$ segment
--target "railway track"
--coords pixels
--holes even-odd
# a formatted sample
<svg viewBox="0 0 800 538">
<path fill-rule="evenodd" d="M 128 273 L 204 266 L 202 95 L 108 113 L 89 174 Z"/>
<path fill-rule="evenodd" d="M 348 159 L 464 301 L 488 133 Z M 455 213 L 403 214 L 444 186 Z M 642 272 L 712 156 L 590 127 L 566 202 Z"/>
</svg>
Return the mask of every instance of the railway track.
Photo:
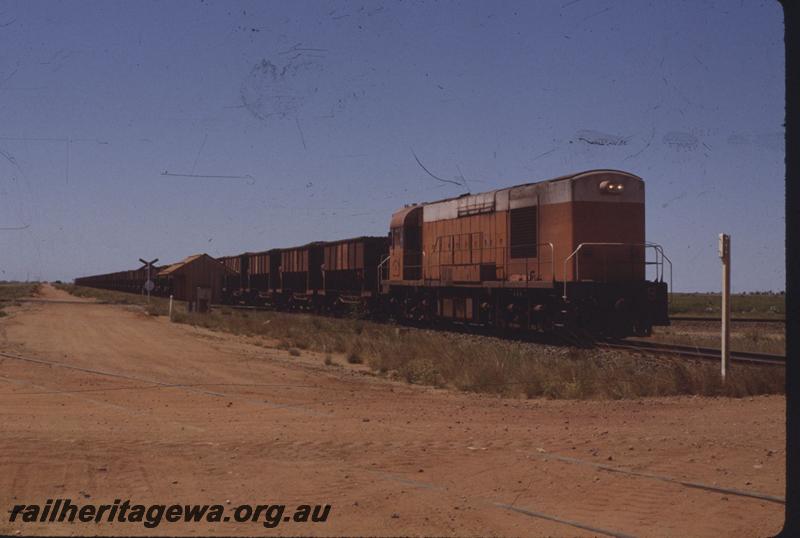
<svg viewBox="0 0 800 538">
<path fill-rule="evenodd" d="M 585 347 L 594 345 L 600 347 L 644 352 L 652 354 L 663 354 L 688 358 L 720 361 L 720 349 L 698 347 L 649 341 L 629 340 L 588 341 L 584 338 L 576 337 L 573 341 L 561 335 L 563 341 L 569 345 L 575 345 Z M 774 366 L 785 366 L 786 359 L 784 355 L 737 351 L 731 351 L 731 360 L 735 362 Z M 234 305 L 213 305 L 218 307 L 247 310 L 272 310 L 271 308 L 265 307 Z M 783 320 L 760 320 L 762 321 L 783 322 Z M 691 318 L 692 320 L 697 319 L 709 320 L 709 318 Z M 745 321 L 745 319 L 740 319 L 736 321 Z"/>
<path fill-rule="evenodd" d="M 786 323 L 785 318 L 742 317 L 731 318 L 731 322 L 736 323 Z M 684 321 L 713 322 L 720 323 L 722 319 L 713 317 L 693 316 L 669 316 L 670 321 Z M 212 308 L 224 308 L 248 310 L 274 310 L 273 308 L 265 307 L 242 305 L 233 305 L 213 304 Z"/>
<path fill-rule="evenodd" d="M 648 342 L 635 340 L 617 341 L 619 340 L 599 342 L 597 345 L 609 348 L 639 351 L 654 354 L 666 354 L 675 356 L 720 361 L 721 357 L 720 349 L 680 345 L 657 342 Z M 742 363 L 779 366 L 786 366 L 786 357 L 782 355 L 736 351 L 731 351 L 731 361 Z"/>
<path fill-rule="evenodd" d="M 731 322 L 736 323 L 785 323 L 785 318 L 774 318 L 752 317 L 736 317 L 731 318 Z M 670 316 L 670 321 L 688 321 L 711 322 L 721 323 L 721 318 L 697 316 Z"/>
</svg>

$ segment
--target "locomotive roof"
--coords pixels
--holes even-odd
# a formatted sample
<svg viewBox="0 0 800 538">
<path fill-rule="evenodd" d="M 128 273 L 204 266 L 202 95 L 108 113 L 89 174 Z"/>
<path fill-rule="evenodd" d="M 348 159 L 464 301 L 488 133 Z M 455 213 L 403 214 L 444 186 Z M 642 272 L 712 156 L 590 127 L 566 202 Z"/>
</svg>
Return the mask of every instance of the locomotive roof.
<svg viewBox="0 0 800 538">
<path fill-rule="evenodd" d="M 168 276 L 176 272 L 188 267 L 195 262 L 204 258 L 223 267 L 225 271 L 230 272 L 230 269 L 217 259 L 212 257 L 202 252 L 201 254 L 191 255 L 179 262 L 171 264 L 159 270 L 156 276 Z"/>
<path fill-rule="evenodd" d="M 488 194 L 539 184 L 551 183 L 569 180 L 574 180 L 582 176 L 603 173 L 611 173 L 625 175 L 643 182 L 641 177 L 635 175 L 629 172 L 613 169 L 593 169 L 565 175 L 549 179 L 525 183 L 478 193 L 472 193 L 468 192 L 460 195 L 433 201 L 405 205 L 406 208 L 419 207 L 454 200 L 468 196 L 472 196 Z"/>
</svg>

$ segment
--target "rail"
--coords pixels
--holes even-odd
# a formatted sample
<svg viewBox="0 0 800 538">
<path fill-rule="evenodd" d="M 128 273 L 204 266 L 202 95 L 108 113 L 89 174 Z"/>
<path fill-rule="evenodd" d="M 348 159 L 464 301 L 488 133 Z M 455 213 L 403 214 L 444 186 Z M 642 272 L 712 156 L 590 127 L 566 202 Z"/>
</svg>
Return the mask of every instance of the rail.
<svg viewBox="0 0 800 538">
<path fill-rule="evenodd" d="M 579 244 L 574 251 L 567 256 L 564 260 L 563 269 L 563 298 L 566 302 L 568 298 L 567 289 L 567 270 L 569 261 L 574 258 L 575 260 L 575 281 L 580 281 L 580 252 L 585 247 L 640 247 L 644 249 L 653 249 L 655 256 L 655 261 L 648 262 L 646 258 L 646 253 L 643 262 L 644 266 L 655 265 L 655 281 L 663 282 L 665 262 L 669 267 L 669 277 L 668 300 L 672 290 L 672 262 L 666 256 L 661 245 L 652 242 L 638 243 L 610 242 L 585 242 Z M 607 255 L 604 260 L 604 272 L 607 273 Z M 636 263 L 632 260 L 628 262 L 621 263 L 630 263 L 632 267 Z"/>
<path fill-rule="evenodd" d="M 672 355 L 687 358 L 699 359 L 720 360 L 720 350 L 715 348 L 708 348 L 657 342 L 633 340 L 607 341 L 597 342 L 598 345 L 609 348 L 660 354 Z M 731 359 L 736 362 L 777 366 L 786 366 L 786 355 L 780 355 L 741 351 L 731 351 Z"/>
<path fill-rule="evenodd" d="M 767 317 L 732 317 L 730 321 L 734 323 L 785 323 L 786 319 L 782 317 L 769 318 Z M 675 315 L 670 315 L 670 321 L 677 321 L 700 322 L 712 322 L 717 323 L 721 322 L 721 317 L 701 316 Z"/>
</svg>

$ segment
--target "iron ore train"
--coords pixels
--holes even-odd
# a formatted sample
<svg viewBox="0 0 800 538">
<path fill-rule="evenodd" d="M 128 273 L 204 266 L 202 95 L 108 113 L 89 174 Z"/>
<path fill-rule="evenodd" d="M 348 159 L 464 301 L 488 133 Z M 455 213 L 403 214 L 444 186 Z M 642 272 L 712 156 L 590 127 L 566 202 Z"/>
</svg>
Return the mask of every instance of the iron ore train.
<svg viewBox="0 0 800 538">
<path fill-rule="evenodd" d="M 217 281 L 207 284 L 214 302 L 272 307 L 279 309 L 335 313 L 358 308 L 372 316 L 428 324 L 450 322 L 524 331 L 554 331 L 564 328 L 620 337 L 649 335 L 654 325 L 668 325 L 668 298 L 671 264 L 660 245 L 645 240 L 644 180 L 630 173 L 614 170 L 593 170 L 477 194 L 468 194 L 432 202 L 406 205 L 391 216 L 388 236 L 313 242 L 302 246 L 244 253 L 217 258 L 218 271 L 202 270 Z M 144 268 L 132 271 L 76 279 L 76 284 L 139 292 L 144 284 Z M 180 263 L 157 272 L 154 294 L 175 294 Z M 182 299 L 193 301 L 193 294 L 184 290 Z"/>
</svg>

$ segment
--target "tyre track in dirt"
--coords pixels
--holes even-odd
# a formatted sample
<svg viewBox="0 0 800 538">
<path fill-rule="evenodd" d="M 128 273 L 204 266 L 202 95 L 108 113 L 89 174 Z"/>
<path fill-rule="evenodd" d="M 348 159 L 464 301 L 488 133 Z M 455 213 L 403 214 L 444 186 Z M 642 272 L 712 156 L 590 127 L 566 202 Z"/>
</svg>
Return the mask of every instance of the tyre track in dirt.
<svg viewBox="0 0 800 538">
<path fill-rule="evenodd" d="M 274 455 L 276 450 L 292 454 L 299 452 L 317 454 L 322 453 L 329 454 L 345 454 L 352 451 L 356 444 L 348 443 L 345 447 L 337 446 L 331 441 L 320 442 L 311 440 L 299 442 L 293 442 L 289 441 L 258 446 L 260 450 L 268 450 Z M 421 443 L 417 441 L 401 443 L 396 442 L 384 443 L 377 449 L 382 452 L 388 450 L 401 450 L 406 453 L 412 450 L 423 448 L 431 453 L 439 449 L 449 451 L 457 448 L 457 444 L 453 442 L 445 444 L 434 442 Z M 638 473 L 634 471 L 625 471 L 620 469 L 559 456 L 553 454 L 553 458 L 572 463 L 588 464 L 600 469 L 626 473 L 642 478 L 653 478 L 686 485 L 677 479 L 661 477 L 647 473 Z M 141 387 L 109 387 L 104 389 L 83 389 L 76 392 L 54 391 L 44 392 L 40 394 L 63 394 L 83 396 L 86 391 L 106 391 L 122 389 L 134 390 Z M 512 449 L 522 451 L 523 444 L 508 442 L 494 443 L 490 441 L 482 444 L 487 447 L 498 448 L 507 450 Z M 137 413 L 129 408 L 101 401 L 87 397 L 86 399 L 92 402 L 113 407 L 122 411 Z M 156 381 L 150 381 L 154 387 L 187 389 L 186 385 L 168 385 L 160 384 Z M 232 395 L 224 393 L 201 391 L 201 394 L 208 394 L 215 397 Z M 773 500 L 778 498 L 751 492 L 750 496 Z M 204 431 L 202 428 L 182 423 L 172 422 L 175 424 Z M 367 442 L 359 445 L 361 449 L 370 448 L 371 442 Z M 749 495 L 743 492 L 737 493 L 729 488 L 724 493 Z M 696 487 L 704 487 L 708 489 L 713 489 L 714 485 L 707 485 L 697 484 Z M 44 389 L 42 385 L 27 383 L 32 386 Z M 81 372 L 96 373 L 82 368 Z M 295 408 L 305 411 L 304 408 L 295 406 Z M 97 375 L 111 375 L 104 372 Z M 409 463 L 417 460 L 413 459 Z"/>
</svg>

